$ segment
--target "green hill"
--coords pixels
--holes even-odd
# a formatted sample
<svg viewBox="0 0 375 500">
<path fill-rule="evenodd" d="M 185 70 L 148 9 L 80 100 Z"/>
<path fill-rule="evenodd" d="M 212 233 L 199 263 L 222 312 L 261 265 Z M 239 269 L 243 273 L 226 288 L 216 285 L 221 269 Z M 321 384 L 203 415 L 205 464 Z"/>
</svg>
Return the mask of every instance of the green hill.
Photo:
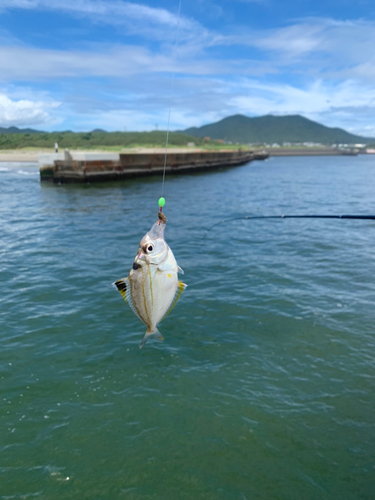
<svg viewBox="0 0 375 500">
<path fill-rule="evenodd" d="M 223 119 L 215 123 L 205 125 L 199 128 L 195 127 L 184 130 L 184 133 L 198 137 L 209 137 L 212 139 L 220 139 L 227 142 L 250 143 L 267 143 L 267 144 L 288 142 L 295 143 L 311 142 L 324 144 L 353 143 L 365 143 L 374 142 L 374 139 L 366 138 L 351 134 L 340 128 L 330 128 L 298 115 L 280 116 L 269 115 L 258 117 L 249 117 L 238 114 Z"/>
<path fill-rule="evenodd" d="M 76 133 L 70 131 L 49 133 L 43 132 L 37 133 L 29 132 L 25 133 L 22 131 L 15 133 L 0 133 L 0 149 L 37 148 L 53 148 L 56 141 L 58 143 L 60 150 L 65 148 L 74 149 L 85 149 L 105 147 L 110 148 L 116 148 L 136 146 L 155 146 L 164 147 L 166 139 L 166 131 L 138 132 L 106 132 L 101 130 L 97 130 L 92 132 Z M 170 132 L 169 137 L 169 146 L 186 146 L 188 142 L 193 142 L 198 146 L 203 144 L 204 140 L 182 133 L 174 132 Z"/>
</svg>

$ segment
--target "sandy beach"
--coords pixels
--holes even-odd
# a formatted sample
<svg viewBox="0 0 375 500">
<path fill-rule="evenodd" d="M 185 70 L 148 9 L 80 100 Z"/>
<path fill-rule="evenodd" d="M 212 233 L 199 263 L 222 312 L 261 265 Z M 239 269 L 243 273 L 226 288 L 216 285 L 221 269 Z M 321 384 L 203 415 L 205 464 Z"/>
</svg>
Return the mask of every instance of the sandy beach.
<svg viewBox="0 0 375 500">
<path fill-rule="evenodd" d="M 38 162 L 38 153 L 30 152 L 9 152 L 5 153 L 0 153 L 0 162 Z"/>
</svg>

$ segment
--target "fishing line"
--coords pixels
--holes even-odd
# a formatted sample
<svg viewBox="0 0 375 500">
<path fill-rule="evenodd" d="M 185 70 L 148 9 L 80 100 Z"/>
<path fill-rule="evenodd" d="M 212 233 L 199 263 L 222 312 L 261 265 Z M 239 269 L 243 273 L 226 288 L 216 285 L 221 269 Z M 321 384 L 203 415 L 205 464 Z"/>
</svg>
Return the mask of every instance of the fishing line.
<svg viewBox="0 0 375 500">
<path fill-rule="evenodd" d="M 206 230 L 206 233 L 213 229 L 216 226 L 225 223 L 237 220 L 244 220 L 267 219 L 279 219 L 296 218 L 300 219 L 304 218 L 325 219 L 341 219 L 364 220 L 375 220 L 375 215 L 316 215 L 286 215 L 254 216 L 246 216 L 236 217 L 219 221 Z"/>
<path fill-rule="evenodd" d="M 174 83 L 175 73 L 175 69 L 172 74 L 171 86 L 169 98 L 169 103 L 168 118 L 167 129 L 166 142 L 164 160 L 163 175 L 161 195 L 162 197 L 164 192 L 164 187 L 166 167 L 167 154 L 169 135 L 170 121 L 172 102 Z M 176 51 L 177 44 L 179 32 L 180 23 L 180 19 L 181 5 L 182 0 L 179 0 L 179 4 L 177 20 L 177 30 L 176 35 L 175 42 L 172 54 L 172 60 L 175 55 Z"/>
</svg>

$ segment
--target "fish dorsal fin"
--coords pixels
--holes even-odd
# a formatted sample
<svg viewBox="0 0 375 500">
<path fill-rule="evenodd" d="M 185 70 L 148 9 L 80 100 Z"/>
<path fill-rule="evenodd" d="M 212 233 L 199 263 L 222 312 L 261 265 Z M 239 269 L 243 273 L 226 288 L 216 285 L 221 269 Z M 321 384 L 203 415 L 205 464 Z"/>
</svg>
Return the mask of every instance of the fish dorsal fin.
<svg viewBox="0 0 375 500">
<path fill-rule="evenodd" d="M 136 310 L 132 302 L 131 294 L 131 290 L 130 283 L 128 278 L 123 278 L 113 283 L 113 285 L 117 287 L 118 291 L 120 292 L 124 299 L 126 301 L 133 312 L 144 324 L 146 324 L 140 316 Z"/>
<path fill-rule="evenodd" d="M 178 286 L 174 297 L 169 308 L 160 321 L 160 322 L 164 320 L 169 314 L 173 309 L 177 303 L 183 291 L 186 289 L 187 285 L 182 282 L 183 281 L 178 281 Z"/>
</svg>

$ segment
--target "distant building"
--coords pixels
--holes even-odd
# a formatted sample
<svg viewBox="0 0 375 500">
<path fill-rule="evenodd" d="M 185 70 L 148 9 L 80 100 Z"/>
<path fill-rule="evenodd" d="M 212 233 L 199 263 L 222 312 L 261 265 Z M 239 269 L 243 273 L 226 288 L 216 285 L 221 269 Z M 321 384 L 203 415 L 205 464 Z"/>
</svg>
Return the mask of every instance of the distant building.
<svg viewBox="0 0 375 500">
<path fill-rule="evenodd" d="M 189 147 L 195 147 L 195 143 L 193 142 L 188 142 L 187 145 Z"/>
<path fill-rule="evenodd" d="M 303 145 L 305 147 L 321 147 L 324 146 L 320 143 L 316 143 L 311 141 L 306 141 L 308 142 L 304 142 Z"/>
</svg>

